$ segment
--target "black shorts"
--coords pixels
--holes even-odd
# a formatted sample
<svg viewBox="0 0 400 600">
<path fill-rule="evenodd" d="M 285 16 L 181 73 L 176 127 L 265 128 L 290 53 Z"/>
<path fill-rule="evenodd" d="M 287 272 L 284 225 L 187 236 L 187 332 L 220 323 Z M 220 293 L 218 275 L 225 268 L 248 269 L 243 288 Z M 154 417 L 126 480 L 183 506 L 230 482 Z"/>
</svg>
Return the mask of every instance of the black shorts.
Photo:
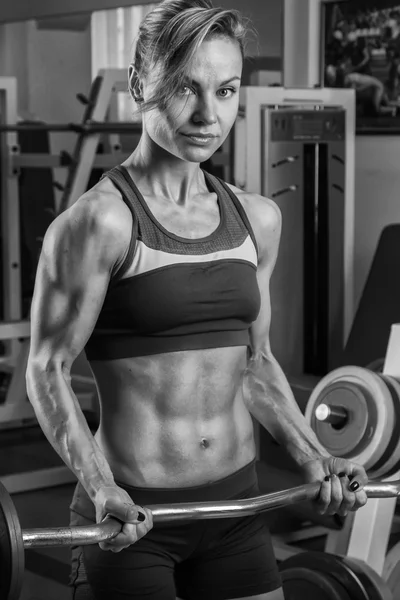
<svg viewBox="0 0 400 600">
<path fill-rule="evenodd" d="M 155 524 L 148 534 L 134 544 L 118 553 L 100 550 L 98 544 L 72 548 L 72 563 L 71 584 L 74 589 L 74 600 L 88 599 L 103 600 L 174 600 L 177 596 L 183 600 L 221 600 L 256 595 L 272 591 L 282 586 L 268 529 L 262 515 L 244 517 L 196 521 L 174 524 Z M 235 473 L 211 484 L 181 489 L 139 488 L 118 484 L 128 492 L 136 504 L 140 505 L 227 500 L 253 497 L 259 494 L 255 465 L 255 460 Z M 95 522 L 94 506 L 82 487 L 78 483 L 71 506 L 71 526 L 91 524 Z"/>
</svg>

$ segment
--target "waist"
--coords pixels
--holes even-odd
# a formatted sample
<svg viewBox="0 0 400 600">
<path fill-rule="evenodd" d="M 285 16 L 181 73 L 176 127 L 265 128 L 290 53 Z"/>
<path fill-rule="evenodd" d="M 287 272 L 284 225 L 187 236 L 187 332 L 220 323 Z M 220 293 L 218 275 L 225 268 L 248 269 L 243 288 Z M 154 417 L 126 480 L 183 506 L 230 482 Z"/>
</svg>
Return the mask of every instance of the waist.
<svg viewBox="0 0 400 600">
<path fill-rule="evenodd" d="M 256 468 L 256 460 L 255 458 L 237 470 L 222 478 L 200 485 L 187 487 L 165 488 L 148 488 L 129 485 L 123 482 L 116 481 L 117 485 L 127 491 L 135 504 L 142 506 L 157 504 L 164 505 L 176 503 L 216 501 L 235 499 L 245 496 L 256 496 L 259 492 Z M 94 506 L 82 485 L 78 483 L 76 487 L 73 499 L 70 508 L 78 514 L 95 521 L 95 515 Z"/>
</svg>

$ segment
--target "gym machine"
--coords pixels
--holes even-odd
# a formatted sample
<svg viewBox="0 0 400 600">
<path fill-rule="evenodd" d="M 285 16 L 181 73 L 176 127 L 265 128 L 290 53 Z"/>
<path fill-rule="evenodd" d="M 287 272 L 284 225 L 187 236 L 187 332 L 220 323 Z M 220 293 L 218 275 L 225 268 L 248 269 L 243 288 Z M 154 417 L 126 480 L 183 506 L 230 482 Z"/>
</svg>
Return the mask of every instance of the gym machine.
<svg viewBox="0 0 400 600">
<path fill-rule="evenodd" d="M 240 113 L 236 129 L 234 153 L 236 185 L 248 191 L 257 193 L 274 200 L 282 212 L 283 226 L 279 254 L 271 281 L 272 316 L 270 338 L 274 354 L 285 372 L 291 376 L 307 374 L 321 376 L 337 366 L 353 317 L 353 296 L 354 176 L 355 104 L 353 90 L 319 89 L 289 89 L 274 87 L 243 87 L 240 93 Z"/>
<path fill-rule="evenodd" d="M 393 325 L 387 355 L 370 368 L 352 367 L 337 367 L 352 325 L 353 315 L 354 155 L 355 108 L 353 92 L 349 90 L 262 88 L 242 88 L 240 100 L 240 112 L 235 134 L 235 182 L 238 187 L 273 198 L 283 213 L 283 225 L 280 252 L 271 282 L 272 314 L 271 347 L 292 383 L 304 387 L 304 396 L 311 395 L 306 406 L 306 416 L 323 444 L 335 455 L 342 456 L 363 464 L 373 478 L 397 479 L 400 468 L 400 415 L 399 326 Z M 400 597 L 400 543 L 387 552 L 390 534 L 397 528 L 396 501 L 371 500 L 362 510 L 347 517 L 341 529 L 326 531 L 325 552 L 345 556 L 368 565 L 378 575 L 390 579 L 394 597 Z M 296 557 L 301 548 L 301 541 L 322 534 L 322 528 L 310 528 L 274 538 L 274 548 L 278 558 Z M 268 461 L 268 447 L 264 448 L 263 434 L 255 422 L 259 459 Z M 313 314 L 307 313 L 307 306 L 313 306 Z M 372 373 L 372 368 L 380 368 L 382 373 Z"/>
</svg>

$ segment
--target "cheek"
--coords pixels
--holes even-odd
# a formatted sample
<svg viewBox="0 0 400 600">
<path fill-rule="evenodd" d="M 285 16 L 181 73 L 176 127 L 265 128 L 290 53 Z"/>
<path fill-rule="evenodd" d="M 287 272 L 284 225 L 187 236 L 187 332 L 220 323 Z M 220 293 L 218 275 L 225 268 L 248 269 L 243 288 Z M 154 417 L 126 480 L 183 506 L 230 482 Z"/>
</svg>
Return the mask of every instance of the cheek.
<svg viewBox="0 0 400 600">
<path fill-rule="evenodd" d="M 152 138 L 165 139 L 170 139 L 175 133 L 187 120 L 187 116 L 184 111 L 175 109 L 149 115 L 146 122 L 146 127 Z"/>
</svg>

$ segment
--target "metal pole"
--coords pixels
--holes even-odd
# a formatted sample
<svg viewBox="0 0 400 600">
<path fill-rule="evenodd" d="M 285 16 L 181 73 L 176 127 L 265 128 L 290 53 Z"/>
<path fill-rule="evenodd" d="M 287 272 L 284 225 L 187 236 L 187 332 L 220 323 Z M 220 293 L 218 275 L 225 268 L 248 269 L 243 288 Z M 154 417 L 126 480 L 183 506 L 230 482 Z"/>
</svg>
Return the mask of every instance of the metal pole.
<svg viewBox="0 0 400 600">
<path fill-rule="evenodd" d="M 320 490 L 320 482 L 309 484 L 248 499 L 229 501 L 193 503 L 184 503 L 165 505 L 148 505 L 152 513 L 154 523 L 248 516 L 290 505 L 296 503 L 314 499 Z M 25 548 L 54 546 L 88 545 L 111 539 L 121 531 L 121 523 L 110 516 L 100 524 L 70 528 L 31 529 L 22 531 L 23 543 Z M 368 483 L 364 488 L 369 498 L 387 498 L 400 496 L 400 480 L 393 482 L 376 482 Z"/>
</svg>

